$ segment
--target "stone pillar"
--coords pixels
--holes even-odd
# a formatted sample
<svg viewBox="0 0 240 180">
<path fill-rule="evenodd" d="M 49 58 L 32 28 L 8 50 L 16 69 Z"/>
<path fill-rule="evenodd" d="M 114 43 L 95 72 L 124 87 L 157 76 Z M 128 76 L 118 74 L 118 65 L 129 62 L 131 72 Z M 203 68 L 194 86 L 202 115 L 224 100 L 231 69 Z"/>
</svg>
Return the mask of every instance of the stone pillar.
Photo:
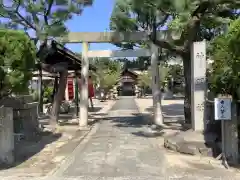
<svg viewBox="0 0 240 180">
<path fill-rule="evenodd" d="M 80 93 L 81 91 L 80 100 L 80 112 L 79 127 L 80 129 L 85 128 L 87 127 L 88 123 L 88 82 L 89 64 L 88 57 L 87 55 L 89 46 L 88 42 L 83 42 L 82 47 L 83 47 L 82 54 L 82 60 L 81 77 L 81 88 Z"/>
<path fill-rule="evenodd" d="M 192 129 L 196 131 L 203 131 L 205 127 L 205 121 L 206 113 L 205 115 L 206 97 L 206 91 L 207 87 L 206 82 L 206 44 L 205 40 L 200 42 L 194 42 L 192 46 L 191 53 L 191 90 L 193 94 L 191 98 L 191 113 Z"/>
<path fill-rule="evenodd" d="M 152 55 L 151 56 L 151 62 L 152 80 L 152 88 L 153 104 L 154 122 L 154 124 L 158 125 L 162 125 L 163 123 L 163 118 L 161 108 L 161 99 L 160 84 L 159 71 L 158 62 L 159 50 L 157 46 L 153 44 L 151 44 L 151 51 Z"/>
<path fill-rule="evenodd" d="M 233 101 L 232 103 L 231 112 L 231 120 L 225 120 L 223 121 L 224 131 L 224 138 L 222 134 L 222 136 L 224 140 L 224 150 L 225 156 L 228 162 L 232 164 L 238 164 L 239 157 L 238 144 L 238 122 L 237 111 L 237 107 L 236 102 Z M 223 131 L 222 132 L 223 134 Z"/>
<path fill-rule="evenodd" d="M 10 164 L 14 163 L 14 144 L 13 119 L 13 112 L 12 108 L 0 107 L 0 163 L 6 164 Z"/>
</svg>

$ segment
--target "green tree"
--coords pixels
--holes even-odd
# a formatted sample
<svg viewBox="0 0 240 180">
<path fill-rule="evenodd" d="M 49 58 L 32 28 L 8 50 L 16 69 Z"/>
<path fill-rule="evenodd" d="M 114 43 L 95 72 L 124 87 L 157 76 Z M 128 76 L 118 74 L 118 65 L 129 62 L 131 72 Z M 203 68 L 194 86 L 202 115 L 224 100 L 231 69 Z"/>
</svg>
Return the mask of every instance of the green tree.
<svg viewBox="0 0 240 180">
<path fill-rule="evenodd" d="M 143 71 L 142 73 L 138 75 L 138 84 L 141 88 L 145 89 L 149 87 L 151 87 L 152 83 L 152 75 L 150 69 L 146 70 L 148 71 Z M 164 65 L 165 64 L 160 64 L 159 67 L 160 81 L 161 87 L 164 87 L 165 85 L 165 81 L 168 74 L 169 68 Z"/>
<path fill-rule="evenodd" d="M 96 59 L 92 59 L 91 62 L 93 65 L 97 67 L 97 74 L 96 72 L 95 76 L 98 76 L 94 78 L 97 79 L 98 79 L 100 84 L 100 87 L 106 89 L 104 90 L 108 90 L 110 89 L 116 84 L 120 77 L 121 69 L 121 64 L 120 62 L 116 60 L 112 60 L 108 58 L 94 58 Z"/>
<path fill-rule="evenodd" d="M 186 85 L 185 88 L 185 103 L 184 107 L 185 113 L 185 118 L 187 123 L 191 122 L 190 102 L 191 92 L 190 84 L 191 50 L 191 46 L 194 41 L 200 41 L 204 39 L 209 40 L 222 33 L 230 21 L 232 19 L 236 19 L 239 14 L 240 0 L 211 0 L 207 1 L 197 0 L 183 0 L 185 1 L 173 0 L 117 0 L 113 11 L 110 25 L 111 29 L 119 31 L 145 31 L 151 30 L 152 32 L 150 38 L 154 44 L 167 50 L 172 55 L 178 55 L 182 58 L 184 67 L 184 76 Z M 168 26 L 168 34 L 172 33 L 178 36 L 168 40 L 156 40 L 155 35 L 155 31 L 165 26 Z M 125 48 L 133 48 L 134 43 L 116 44 L 119 46 Z"/>
<path fill-rule="evenodd" d="M 160 63 L 159 68 L 160 81 L 161 87 L 165 87 L 166 84 L 165 83 L 169 70 L 169 67 L 165 66 L 167 65 L 163 63 Z"/>
<path fill-rule="evenodd" d="M 170 86 L 169 87 L 174 94 L 177 93 L 182 93 L 183 91 L 184 80 L 183 73 L 183 67 L 181 65 L 177 64 L 175 65 L 170 65 L 169 68 L 168 74 L 166 78 Z"/>
<path fill-rule="evenodd" d="M 120 77 L 120 73 L 118 72 L 113 72 L 108 70 L 104 70 L 106 71 L 103 71 L 103 74 L 100 79 L 100 87 L 106 90 L 107 91 L 111 89 L 116 84 Z"/>
<path fill-rule="evenodd" d="M 151 87 L 151 72 L 149 71 L 145 71 L 147 72 L 142 72 L 142 73 L 138 75 L 138 85 L 142 88 L 143 88 Z"/>
<path fill-rule="evenodd" d="M 239 48 L 240 40 L 240 18 L 239 18 L 231 23 L 229 28 L 224 35 L 218 37 L 214 39 L 213 43 L 211 44 L 212 48 L 211 53 L 214 60 L 212 67 L 212 71 L 209 78 L 210 84 L 210 89 L 216 94 L 226 94 L 231 95 L 238 100 L 240 97 L 239 90 L 240 78 L 239 74 L 240 70 L 240 46 Z"/>
<path fill-rule="evenodd" d="M 30 32 L 31 38 L 34 38 L 35 44 L 40 43 L 47 42 L 47 40 L 51 38 L 64 36 L 68 31 L 67 27 L 65 23 L 69 20 L 71 20 L 74 15 L 80 15 L 82 12 L 84 7 L 92 4 L 93 0 L 74 0 L 70 1 L 60 0 L 30 0 L 14 0 L 10 3 L 4 0 L 0 0 L 0 16 L 4 21 L 5 27 L 16 29 L 23 29 L 26 33 Z M 43 110 L 43 89 L 42 87 L 38 89 L 39 101 L 39 111 L 42 112 Z M 39 66 L 39 77 L 38 81 L 42 82 L 42 70 Z M 53 113 L 52 120 L 53 125 L 55 123 L 56 115 L 58 113 Z M 60 88 L 57 93 L 63 94 L 64 88 Z M 54 105 L 53 112 L 55 108 L 58 109 L 59 103 L 55 103 L 58 105 Z M 60 102 L 62 100 L 55 98 L 56 102 Z M 39 64 L 42 62 L 36 62 Z"/>
<path fill-rule="evenodd" d="M 20 31 L 16 31 L 4 29 L 1 29 L 0 32 L 0 86 L 0 99 L 5 96 L 13 94 L 21 94 L 28 93 L 29 80 L 31 80 L 32 76 L 32 72 L 34 69 L 35 65 L 36 51 L 36 47 L 30 39 L 24 32 Z"/>
<path fill-rule="evenodd" d="M 45 0 L 47 1 L 39 0 L 32 1 L 26 0 L 13 0 L 12 3 L 2 0 L 0 0 L 0 14 L 1 18 L 4 18 L 6 27 L 9 27 L 15 29 L 21 29 L 27 32 L 32 31 L 35 33 L 36 42 L 39 40 L 43 41 L 50 37 L 57 37 L 65 35 L 68 30 L 64 22 L 71 20 L 74 14 L 79 15 L 82 13 L 83 9 L 86 5 L 91 5 L 93 0 L 75 0 L 71 1 L 55 0 Z"/>
</svg>

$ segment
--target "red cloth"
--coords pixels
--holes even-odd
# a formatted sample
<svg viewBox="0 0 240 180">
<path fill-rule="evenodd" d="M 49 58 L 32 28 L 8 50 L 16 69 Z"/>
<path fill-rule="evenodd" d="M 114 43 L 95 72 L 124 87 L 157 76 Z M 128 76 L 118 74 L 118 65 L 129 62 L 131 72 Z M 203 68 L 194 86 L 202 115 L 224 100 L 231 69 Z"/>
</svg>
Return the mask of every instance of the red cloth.
<svg viewBox="0 0 240 180">
<path fill-rule="evenodd" d="M 92 80 L 89 80 L 88 83 L 88 96 L 90 97 L 94 97 L 94 89 L 93 85 Z"/>
<path fill-rule="evenodd" d="M 95 96 L 94 91 L 94 87 L 92 82 L 93 81 L 89 79 L 88 82 L 88 97 L 92 97 L 91 98 Z M 79 83 L 79 89 L 81 89 L 81 80 L 79 79 L 78 85 Z"/>
</svg>

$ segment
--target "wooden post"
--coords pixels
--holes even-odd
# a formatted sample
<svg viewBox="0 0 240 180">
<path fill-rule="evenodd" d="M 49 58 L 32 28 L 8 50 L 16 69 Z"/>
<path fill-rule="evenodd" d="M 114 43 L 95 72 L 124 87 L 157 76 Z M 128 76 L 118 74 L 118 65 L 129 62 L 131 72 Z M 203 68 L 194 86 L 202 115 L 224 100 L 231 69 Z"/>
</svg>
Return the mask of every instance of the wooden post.
<svg viewBox="0 0 240 180">
<path fill-rule="evenodd" d="M 163 125 L 163 118 L 161 108 L 161 100 L 160 83 L 159 72 L 158 61 L 158 57 L 159 55 L 158 50 L 159 50 L 157 46 L 153 44 L 151 44 L 151 50 L 152 54 L 151 57 L 151 62 L 152 80 L 152 86 L 153 104 L 154 122 L 154 124 L 159 125 Z"/>
<path fill-rule="evenodd" d="M 43 93 L 42 78 L 42 69 L 40 66 L 39 70 L 38 81 L 37 80 L 38 84 L 38 102 L 39 100 L 38 110 L 39 116 L 43 111 Z"/>
<path fill-rule="evenodd" d="M 59 88 L 58 86 L 57 91 L 55 95 L 54 94 L 53 106 L 52 104 L 52 109 L 50 117 L 50 122 L 52 125 L 56 125 L 58 121 L 59 111 L 61 103 L 63 99 L 66 87 L 68 74 L 68 70 L 67 69 L 64 71 L 60 72 L 59 84 Z"/>
<path fill-rule="evenodd" d="M 89 63 L 87 53 L 88 55 L 88 50 L 89 46 L 88 42 L 83 42 L 82 44 L 83 46 L 82 55 L 82 59 L 81 76 L 81 83 L 80 108 L 79 129 L 84 129 L 87 127 L 88 123 L 88 79 Z"/>
<path fill-rule="evenodd" d="M 79 115 L 79 87 L 78 89 L 79 84 L 78 86 L 78 81 L 77 72 L 75 71 L 74 86 L 75 87 L 74 90 L 75 101 L 76 107 L 76 117 L 80 116 Z"/>
</svg>

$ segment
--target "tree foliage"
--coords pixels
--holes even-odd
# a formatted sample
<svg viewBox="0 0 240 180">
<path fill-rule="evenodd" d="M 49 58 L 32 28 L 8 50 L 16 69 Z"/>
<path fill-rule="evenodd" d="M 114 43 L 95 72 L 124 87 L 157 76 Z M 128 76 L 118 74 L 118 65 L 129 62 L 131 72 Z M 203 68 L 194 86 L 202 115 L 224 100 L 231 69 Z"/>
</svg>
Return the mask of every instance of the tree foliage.
<svg viewBox="0 0 240 180">
<path fill-rule="evenodd" d="M 0 90 L 0 98 L 4 96 L 10 95 L 12 93 L 16 94 L 29 92 L 28 91 L 29 80 L 31 80 L 33 71 L 35 66 L 36 52 L 36 47 L 25 33 L 21 31 L 10 30 L 2 29 L 0 32 Z"/>
<path fill-rule="evenodd" d="M 64 22 L 71 20 L 74 14 L 79 15 L 82 13 L 83 9 L 86 5 L 91 5 L 94 0 L 74 0 L 70 1 L 60 0 L 36 0 L 32 1 L 26 0 L 13 0 L 12 3 L 4 0 L 0 0 L 0 17 L 3 18 L 6 26 L 15 29 L 22 29 L 28 32 L 33 31 L 37 40 L 43 40 L 47 37 L 55 37 L 64 35 L 68 30 Z"/>
<path fill-rule="evenodd" d="M 139 85 L 142 89 L 143 88 L 151 87 L 151 78 L 152 80 L 151 76 L 151 72 L 149 71 L 144 71 L 146 72 L 142 72 L 142 73 L 138 75 L 138 87 Z"/>
<path fill-rule="evenodd" d="M 169 85 L 169 87 L 168 87 L 174 94 L 177 93 L 182 93 L 184 88 L 183 89 L 184 82 L 183 71 L 183 67 L 181 65 L 177 64 L 175 65 L 171 65 L 169 66 L 169 70 L 166 78 Z"/>
<path fill-rule="evenodd" d="M 116 60 L 112 60 L 108 58 L 98 58 L 91 60 L 91 62 L 93 65 L 97 67 L 97 72 L 95 75 L 94 79 L 99 81 L 100 87 L 106 90 L 108 90 L 112 88 L 117 82 L 119 80 L 121 71 L 122 69 L 121 64 L 120 62 Z"/>
<path fill-rule="evenodd" d="M 144 71 L 140 74 L 138 76 L 138 84 L 139 86 L 144 88 L 149 87 L 151 87 L 152 83 L 152 74 L 149 68 L 148 70 Z M 166 64 L 160 64 L 159 69 L 160 83 L 163 87 L 165 85 L 165 81 L 167 77 L 169 69 L 169 68 L 164 65 Z"/>
<path fill-rule="evenodd" d="M 217 94 L 228 94 L 237 97 L 237 91 L 239 90 L 240 80 L 240 46 L 239 48 L 240 40 L 240 20 L 238 17 L 238 19 L 234 21 L 230 24 L 229 28 L 225 34 L 218 37 L 214 39 L 213 43 L 211 44 L 212 48 L 212 57 L 214 60 L 212 72 L 209 78 L 211 86 L 210 85 L 211 90 Z"/>
<path fill-rule="evenodd" d="M 215 37 L 223 33 L 229 23 L 233 20 L 239 17 L 240 0 L 186 0 L 182 1 L 176 0 L 117 0 L 112 15 L 110 26 L 112 30 L 121 31 L 147 31 L 151 32 L 150 39 L 153 43 L 160 47 L 165 49 L 172 54 L 181 56 L 183 61 L 185 84 L 186 82 L 185 91 L 185 99 L 184 104 L 186 121 L 190 123 L 191 113 L 190 109 L 191 105 L 190 97 L 191 98 L 190 76 L 191 58 L 191 46 L 194 41 L 200 41 L 204 39 L 210 40 Z M 165 39 L 156 39 L 156 31 L 161 29 L 164 27 L 169 29 L 166 31 L 161 31 L 169 38 Z M 130 43 L 126 44 L 116 44 L 119 46 L 125 48 L 132 48 L 136 44 Z M 141 41 L 139 45 L 143 45 Z"/>
</svg>

